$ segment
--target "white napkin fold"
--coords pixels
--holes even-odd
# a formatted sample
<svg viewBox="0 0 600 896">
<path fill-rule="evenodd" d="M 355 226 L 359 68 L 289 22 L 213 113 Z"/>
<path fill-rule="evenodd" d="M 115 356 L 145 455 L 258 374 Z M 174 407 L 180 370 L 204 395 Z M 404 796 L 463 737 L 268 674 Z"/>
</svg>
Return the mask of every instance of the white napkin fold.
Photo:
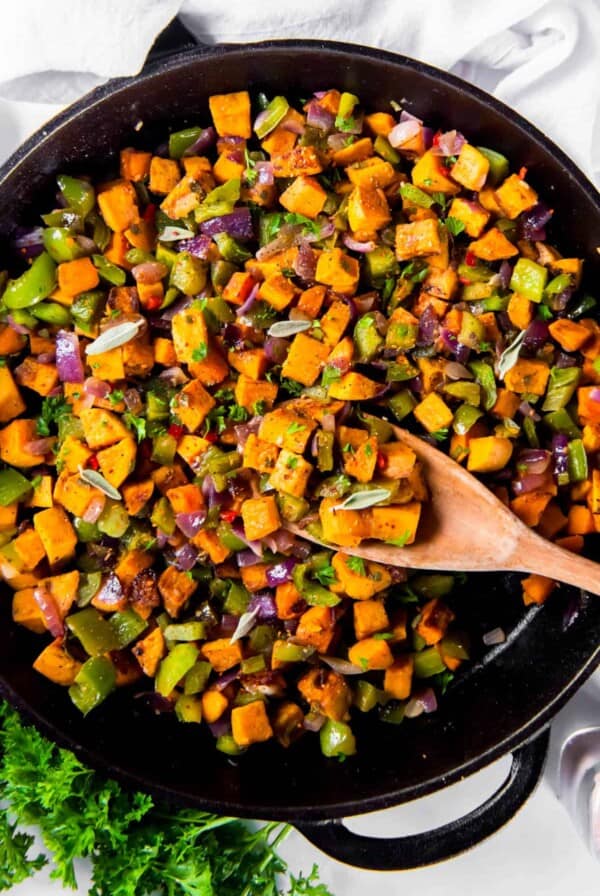
<svg viewBox="0 0 600 896">
<path fill-rule="evenodd" d="M 303 0 L 303 4 L 266 0 L 253 4 L 215 0 L 101 0 L 55 0 L 51 5 L 41 0 L 18 0 L 0 32 L 0 113 L 4 127 L 0 131 L 0 156 L 6 155 L 37 125 L 107 77 L 136 74 L 157 35 L 177 13 L 198 39 L 208 43 L 252 41 L 276 37 L 306 37 L 342 40 L 394 50 L 451 70 L 492 92 L 526 116 L 563 147 L 588 174 L 600 183 L 600 6 L 596 0 L 498 0 L 484 4 L 466 0 L 422 0 L 411 4 L 388 0 Z"/>
</svg>

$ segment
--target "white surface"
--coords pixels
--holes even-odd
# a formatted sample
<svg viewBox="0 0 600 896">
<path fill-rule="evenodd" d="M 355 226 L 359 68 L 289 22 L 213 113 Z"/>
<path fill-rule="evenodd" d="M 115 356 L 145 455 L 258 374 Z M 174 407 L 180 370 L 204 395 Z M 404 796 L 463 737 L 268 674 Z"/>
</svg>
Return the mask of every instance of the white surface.
<svg viewBox="0 0 600 896">
<path fill-rule="evenodd" d="M 597 0 L 578 0 L 547 3 L 542 0 L 504 0 L 483 5 L 467 0 L 425 0 L 409 5 L 387 0 L 332 2 L 328 0 L 306 0 L 300 5 L 268 0 L 252 5 L 250 23 L 247 4 L 189 0 L 182 5 L 185 21 L 202 39 L 238 41 L 300 35 L 343 39 L 396 49 L 448 68 L 498 94 L 540 126 L 576 158 L 592 178 L 600 173 L 600 140 L 598 114 L 600 39 L 600 8 Z M 56 0 L 50 5 L 37 0 L 19 0 L 0 32 L 0 80 L 13 79 L 0 86 L 0 159 L 60 108 L 98 82 L 98 76 L 135 73 L 154 35 L 180 5 L 179 0 L 102 0 Z M 376 891 L 387 896 L 461 896 L 465 893 L 492 896 L 563 896 L 570 891 L 585 896 L 597 895 L 600 869 L 587 853 L 552 789 L 555 761 L 552 757 L 544 782 L 513 822 L 478 848 L 443 865 L 401 874 L 377 874 L 357 871 L 326 859 L 299 835 L 293 834 L 282 849 L 293 870 L 308 869 L 318 861 L 323 877 L 337 896 L 359 896 Z M 365 833 L 391 836 L 425 830 L 468 811 L 494 790 L 507 772 L 507 758 L 459 784 L 410 805 L 353 820 L 352 827 Z M 600 723 L 600 674 L 563 710 L 555 729 L 554 755 L 563 732 L 580 723 Z M 14 896 L 49 896 L 62 890 L 44 874 L 14 889 Z M 81 893 L 87 892 L 88 867 L 81 863 Z"/>
</svg>

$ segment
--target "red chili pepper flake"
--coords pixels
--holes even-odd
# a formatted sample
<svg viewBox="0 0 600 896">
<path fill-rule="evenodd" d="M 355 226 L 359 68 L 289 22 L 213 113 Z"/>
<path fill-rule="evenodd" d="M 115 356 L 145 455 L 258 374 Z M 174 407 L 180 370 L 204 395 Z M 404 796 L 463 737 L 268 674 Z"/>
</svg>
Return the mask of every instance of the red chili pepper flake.
<svg viewBox="0 0 600 896">
<path fill-rule="evenodd" d="M 143 220 L 149 223 L 153 223 L 155 219 L 156 215 L 157 208 L 155 204 L 149 203 L 144 211 L 142 216 Z"/>
<path fill-rule="evenodd" d="M 438 146 L 442 134 L 441 130 L 438 130 L 432 139 L 432 145 L 434 146 Z"/>
<path fill-rule="evenodd" d="M 471 250 L 468 250 L 465 256 L 465 263 L 469 266 L 476 266 L 477 262 L 477 258 Z"/>
<path fill-rule="evenodd" d="M 204 437 L 207 442 L 211 443 L 215 443 L 217 440 L 217 434 L 214 432 L 208 432 Z"/>
<path fill-rule="evenodd" d="M 388 460 L 386 456 L 382 452 L 378 452 L 376 464 L 378 469 L 382 470 L 386 468 L 388 464 Z"/>
<path fill-rule="evenodd" d="M 183 435 L 184 431 L 184 426 L 176 424 L 171 424 L 168 428 L 167 433 L 173 437 L 178 440 Z"/>
<path fill-rule="evenodd" d="M 461 277 L 459 277 L 459 282 L 463 285 L 470 285 L 471 281 L 470 282 L 467 278 Z"/>
<path fill-rule="evenodd" d="M 228 523 L 232 523 L 236 519 L 237 515 L 238 515 L 236 511 L 232 510 L 225 510 L 220 513 L 220 518 L 224 521 Z"/>
<path fill-rule="evenodd" d="M 96 456 L 97 455 L 92 455 L 88 460 L 88 466 L 93 470 L 97 471 L 99 468 L 99 462 Z"/>
<path fill-rule="evenodd" d="M 145 306 L 148 311 L 153 311 L 157 310 L 161 305 L 163 300 L 161 296 L 155 295 L 157 296 L 151 296 L 146 300 Z"/>
<path fill-rule="evenodd" d="M 518 174 L 519 179 L 524 180 L 527 174 L 528 169 L 524 166 L 522 166 L 519 171 Z"/>
</svg>

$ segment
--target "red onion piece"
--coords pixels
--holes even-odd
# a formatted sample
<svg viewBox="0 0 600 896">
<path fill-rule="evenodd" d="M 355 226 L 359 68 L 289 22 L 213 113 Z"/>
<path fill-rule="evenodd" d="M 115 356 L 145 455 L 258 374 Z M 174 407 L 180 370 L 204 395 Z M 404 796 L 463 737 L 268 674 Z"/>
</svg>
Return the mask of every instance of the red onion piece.
<svg viewBox="0 0 600 896">
<path fill-rule="evenodd" d="M 419 693 L 415 695 L 406 703 L 405 716 L 408 718 L 414 718 L 424 713 L 430 713 L 437 710 L 437 700 L 434 691 L 430 688 L 426 688 Z"/>
<path fill-rule="evenodd" d="M 176 525 L 187 538 L 193 538 L 201 528 L 206 519 L 206 512 L 203 508 L 192 512 L 185 512 L 176 514 L 175 519 Z"/>
<path fill-rule="evenodd" d="M 343 675 L 355 675 L 364 674 L 362 667 L 354 665 L 348 661 L 337 657 L 321 655 L 320 660 L 336 672 Z"/>
<path fill-rule="evenodd" d="M 261 416 L 255 416 L 248 421 L 247 423 L 234 426 L 234 431 L 238 446 L 243 448 L 250 434 L 257 434 L 263 419 Z"/>
<path fill-rule="evenodd" d="M 42 456 L 48 454 L 51 450 L 56 441 L 56 437 L 45 437 L 39 439 L 28 441 L 23 445 L 23 449 L 25 452 L 34 456 Z"/>
<path fill-rule="evenodd" d="M 304 241 L 299 244 L 298 253 L 293 263 L 294 270 L 297 276 L 306 281 L 311 281 L 315 279 L 316 271 L 317 257 L 307 242 Z"/>
<path fill-rule="evenodd" d="M 17 250 L 40 250 L 34 254 L 39 254 L 43 249 L 43 228 L 36 226 L 28 228 L 18 227 L 17 228 L 11 242 L 13 247 Z M 24 252 L 19 251 L 19 254 L 29 258 L 35 257 Z"/>
<path fill-rule="evenodd" d="M 183 155 L 184 157 L 188 157 L 196 155 L 201 155 L 214 144 L 217 136 L 214 127 L 210 126 L 207 128 L 203 129 L 194 142 L 184 150 Z"/>
<path fill-rule="evenodd" d="M 84 383 L 84 392 L 88 395 L 102 399 L 107 399 L 111 391 L 111 388 L 109 384 L 96 377 L 87 377 Z"/>
<path fill-rule="evenodd" d="M 528 325 L 523 342 L 523 347 L 528 350 L 533 351 L 539 350 L 549 340 L 549 332 L 548 325 L 545 321 L 536 318 Z"/>
<path fill-rule="evenodd" d="M 500 285 L 505 289 L 508 289 L 512 275 L 514 265 L 510 265 L 512 264 L 505 259 L 501 264 L 499 270 Z"/>
<path fill-rule="evenodd" d="M 342 240 L 345 246 L 352 251 L 359 253 L 368 253 L 373 251 L 376 247 L 375 241 L 359 241 L 354 239 L 347 232 L 343 234 Z"/>
<path fill-rule="evenodd" d="M 266 186 L 270 186 L 274 184 L 274 170 L 273 163 L 269 161 L 257 161 L 254 166 L 258 176 L 257 179 L 257 183 Z"/>
<path fill-rule="evenodd" d="M 324 714 L 310 711 L 304 718 L 303 726 L 306 730 L 317 733 L 322 728 L 326 721 L 326 717 Z"/>
<path fill-rule="evenodd" d="M 321 421 L 321 425 L 322 429 L 326 432 L 334 432 L 336 424 L 335 416 L 332 414 L 323 414 Z"/>
<path fill-rule="evenodd" d="M 422 127 L 417 120 L 408 118 L 395 126 L 388 135 L 388 140 L 391 146 L 395 148 L 399 148 L 406 143 L 418 135 Z"/>
<path fill-rule="evenodd" d="M 172 321 L 173 318 L 191 304 L 194 299 L 188 296 L 185 296 L 177 302 L 164 311 L 161 317 L 162 320 L 167 321 Z"/>
<path fill-rule="evenodd" d="M 46 352 L 42 353 L 37 356 L 37 361 L 41 364 L 51 364 L 55 363 L 56 355 L 55 351 Z"/>
<path fill-rule="evenodd" d="M 289 557 L 268 568 L 266 575 L 269 586 L 274 588 L 281 584 L 291 581 L 293 569 L 297 564 L 297 559 L 293 557 Z"/>
<path fill-rule="evenodd" d="M 432 345 L 435 341 L 439 332 L 439 323 L 436 315 L 431 305 L 428 305 L 420 317 L 419 322 L 417 341 L 417 345 L 421 347 Z"/>
<path fill-rule="evenodd" d="M 468 361 L 470 353 L 469 347 L 464 345 L 458 341 L 457 337 L 450 331 L 445 328 L 442 328 L 439 334 L 445 347 L 455 355 L 457 361 L 462 364 Z"/>
<path fill-rule="evenodd" d="M 179 366 L 167 368 L 159 374 L 159 377 L 166 380 L 173 385 L 181 385 L 187 383 L 189 378 Z"/>
<path fill-rule="evenodd" d="M 131 271 L 135 281 L 145 285 L 150 285 L 155 284 L 162 280 L 167 275 L 168 271 L 166 265 L 155 261 L 147 261 L 134 266 Z"/>
<path fill-rule="evenodd" d="M 261 543 L 257 541 L 251 541 L 246 536 L 241 521 L 235 521 L 231 527 L 234 534 L 250 548 L 254 552 L 256 556 L 262 559 L 263 551 Z"/>
<path fill-rule="evenodd" d="M 295 544 L 296 542 L 296 537 L 285 528 L 281 528 L 263 539 L 263 543 L 274 553 L 288 553 Z"/>
<path fill-rule="evenodd" d="M 590 399 L 596 402 L 600 402 L 600 388 L 596 387 L 593 387 L 590 392 L 589 395 Z"/>
<path fill-rule="evenodd" d="M 540 416 L 530 404 L 526 401 L 522 401 L 519 407 L 519 411 L 523 417 L 529 417 L 536 422 L 542 418 Z"/>
<path fill-rule="evenodd" d="M 297 135 L 302 135 L 305 129 L 304 124 L 300 121 L 290 116 L 286 115 L 286 116 L 280 123 L 279 127 L 283 128 L 282 129 Z"/>
<path fill-rule="evenodd" d="M 195 257 L 205 260 L 209 258 L 213 245 L 213 242 L 209 235 L 202 233 L 185 240 L 181 240 L 178 244 L 178 250 L 181 252 L 187 252 Z"/>
<path fill-rule="evenodd" d="M 8 314 L 6 319 L 8 324 L 11 329 L 20 335 L 29 335 L 30 329 L 23 325 L 16 323 L 12 315 Z"/>
<path fill-rule="evenodd" d="M 213 737 L 218 738 L 226 735 L 230 733 L 231 727 L 229 714 L 226 714 L 213 723 L 209 723 L 208 727 Z"/>
<path fill-rule="evenodd" d="M 327 136 L 327 145 L 329 149 L 333 152 L 337 152 L 345 148 L 347 144 L 347 135 L 340 133 L 335 133 Z"/>
<path fill-rule="evenodd" d="M 202 233 L 212 237 L 217 234 L 224 232 L 236 239 L 242 241 L 252 240 L 254 236 L 254 231 L 250 209 L 246 207 L 236 209 L 228 214 L 215 217 L 204 222 L 200 225 Z"/>
<path fill-rule="evenodd" d="M 33 597 L 42 614 L 45 626 L 54 638 L 63 638 L 65 634 L 65 630 L 64 623 L 60 615 L 57 603 L 51 593 L 43 586 L 39 586 L 34 589 Z"/>
<path fill-rule="evenodd" d="M 143 403 L 139 391 L 134 388 L 129 388 L 125 390 L 123 398 L 125 404 L 129 412 L 135 415 L 140 414 L 143 409 Z"/>
<path fill-rule="evenodd" d="M 290 345 L 289 340 L 275 336 L 267 336 L 265 340 L 264 347 L 265 353 L 268 361 L 275 364 L 281 364 L 285 361 Z"/>
<path fill-rule="evenodd" d="M 82 518 L 87 523 L 92 524 L 96 522 L 102 513 L 105 505 L 105 495 L 98 493 L 90 501 Z"/>
<path fill-rule="evenodd" d="M 273 621 L 277 619 L 277 609 L 274 598 L 271 592 L 267 591 L 261 591 L 252 595 L 249 602 L 247 610 L 248 613 L 256 613 L 256 619 L 264 622 Z"/>
<path fill-rule="evenodd" d="M 60 329 L 56 336 L 56 365 L 59 378 L 64 383 L 84 383 L 85 375 L 83 364 L 81 360 L 79 342 L 78 336 L 74 332 L 70 332 Z"/>
<path fill-rule="evenodd" d="M 520 218 L 520 229 L 522 238 L 532 241 L 542 241 L 546 239 L 545 226 L 551 219 L 553 212 L 544 202 L 539 202 L 530 209 L 522 214 Z"/>
<path fill-rule="evenodd" d="M 260 284 L 256 283 L 247 298 L 242 305 L 237 308 L 235 312 L 237 317 L 241 317 L 248 313 L 256 302 L 258 294 Z"/>
<path fill-rule="evenodd" d="M 238 666 L 235 668 L 227 671 L 217 678 L 214 685 L 217 690 L 222 691 L 237 679 L 239 678 L 240 671 Z"/>
<path fill-rule="evenodd" d="M 562 433 L 558 433 L 553 436 L 552 443 L 553 467 L 553 473 L 557 476 L 563 476 L 568 475 L 568 437 Z"/>
<path fill-rule="evenodd" d="M 424 124 L 422 120 L 408 111 L 403 109 L 400 114 L 399 119 L 400 122 L 409 121 L 415 121 L 420 124 Z"/>
<path fill-rule="evenodd" d="M 159 549 L 163 548 L 167 545 L 168 541 L 168 535 L 162 531 L 158 529 L 156 531 L 156 544 Z"/>
<path fill-rule="evenodd" d="M 361 315 L 370 311 L 378 304 L 378 295 L 375 291 L 371 293 L 367 293 L 361 296 L 353 297 L 352 301 L 357 312 L 357 314 Z"/>
<path fill-rule="evenodd" d="M 471 380 L 474 378 L 472 373 L 463 365 L 454 361 L 447 361 L 444 371 L 446 376 L 450 379 L 455 380 L 467 379 Z"/>
<path fill-rule="evenodd" d="M 543 449 L 526 449 L 519 454 L 518 461 L 519 468 L 522 465 L 526 466 L 528 474 L 541 474 L 546 472 L 549 467 L 551 459 L 551 453 Z"/>
<path fill-rule="evenodd" d="M 104 580 L 96 596 L 103 605 L 117 607 L 122 600 L 123 596 L 123 589 L 120 581 L 116 574 L 111 572 Z"/>
<path fill-rule="evenodd" d="M 191 544 L 185 544 L 175 552 L 175 565 L 179 570 L 186 571 L 190 571 L 194 566 L 198 558 L 198 550 Z"/>
<path fill-rule="evenodd" d="M 325 133 L 333 129 L 335 119 L 333 115 L 318 102 L 311 99 L 306 108 L 307 115 L 306 120 L 307 125 L 322 131 Z"/>
<path fill-rule="evenodd" d="M 547 477 L 543 474 L 539 474 L 527 473 L 517 480 L 513 481 L 512 485 L 513 491 L 515 495 L 520 495 L 529 493 L 538 489 L 545 485 L 547 481 Z"/>
<path fill-rule="evenodd" d="M 262 562 L 262 556 L 258 556 L 253 551 L 248 549 L 249 550 L 238 551 L 236 554 L 236 561 L 239 568 L 247 568 L 245 567 L 256 565 Z"/>
<path fill-rule="evenodd" d="M 451 130 L 440 135 L 436 145 L 433 146 L 432 151 L 433 154 L 446 157 L 458 155 L 466 141 L 463 135 L 459 132 L 455 130 Z"/>
</svg>

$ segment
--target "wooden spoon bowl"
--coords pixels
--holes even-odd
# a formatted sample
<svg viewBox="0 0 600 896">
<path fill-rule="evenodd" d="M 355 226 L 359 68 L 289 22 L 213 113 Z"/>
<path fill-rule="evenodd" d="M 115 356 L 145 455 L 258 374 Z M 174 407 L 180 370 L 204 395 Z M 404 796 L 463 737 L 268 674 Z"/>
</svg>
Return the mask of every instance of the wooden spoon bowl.
<svg viewBox="0 0 600 896">
<path fill-rule="evenodd" d="M 404 547 L 392 546 L 381 542 L 369 541 L 356 547 L 342 549 L 349 554 L 394 566 L 420 569 L 454 571 L 514 571 L 540 574 L 583 589 L 594 594 L 600 594 L 600 565 L 563 549 L 543 538 L 528 527 L 483 484 L 450 457 L 422 439 L 398 427 L 393 427 L 396 438 L 410 447 L 421 461 L 430 493 L 430 500 L 425 504 L 415 543 Z M 324 546 L 329 547 L 295 524 L 287 524 L 288 529 L 303 538 Z"/>
</svg>

